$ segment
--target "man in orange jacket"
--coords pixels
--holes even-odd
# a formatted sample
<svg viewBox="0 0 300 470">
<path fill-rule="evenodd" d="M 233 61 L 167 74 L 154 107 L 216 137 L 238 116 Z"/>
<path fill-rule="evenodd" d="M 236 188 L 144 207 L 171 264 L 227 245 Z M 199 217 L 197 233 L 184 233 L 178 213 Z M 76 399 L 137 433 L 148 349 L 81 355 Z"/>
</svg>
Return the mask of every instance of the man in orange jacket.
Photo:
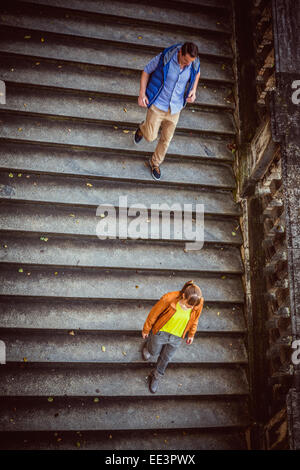
<svg viewBox="0 0 300 470">
<path fill-rule="evenodd" d="M 190 345 L 192 344 L 197 328 L 199 318 L 203 307 L 204 301 L 200 287 L 196 285 L 193 281 L 188 281 L 180 291 L 170 292 L 162 296 L 160 300 L 153 306 L 145 322 L 142 333 L 143 338 L 147 340 L 143 347 L 142 354 L 144 360 L 149 360 L 151 356 L 159 355 L 155 369 L 151 372 L 149 387 L 151 392 L 154 393 L 158 390 L 159 379 L 165 374 L 166 367 L 187 334 L 188 336 L 186 343 Z"/>
</svg>

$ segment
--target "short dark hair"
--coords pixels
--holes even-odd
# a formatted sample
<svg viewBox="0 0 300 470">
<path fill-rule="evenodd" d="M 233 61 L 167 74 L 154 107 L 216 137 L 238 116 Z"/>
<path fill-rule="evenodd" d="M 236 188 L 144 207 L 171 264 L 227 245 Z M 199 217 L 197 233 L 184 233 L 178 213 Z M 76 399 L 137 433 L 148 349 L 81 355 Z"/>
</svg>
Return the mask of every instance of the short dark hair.
<svg viewBox="0 0 300 470">
<path fill-rule="evenodd" d="M 181 50 L 183 56 L 184 54 L 184 57 L 187 53 L 193 58 L 194 58 L 198 56 L 198 49 L 197 45 L 192 42 L 186 42 L 182 45 Z"/>
</svg>

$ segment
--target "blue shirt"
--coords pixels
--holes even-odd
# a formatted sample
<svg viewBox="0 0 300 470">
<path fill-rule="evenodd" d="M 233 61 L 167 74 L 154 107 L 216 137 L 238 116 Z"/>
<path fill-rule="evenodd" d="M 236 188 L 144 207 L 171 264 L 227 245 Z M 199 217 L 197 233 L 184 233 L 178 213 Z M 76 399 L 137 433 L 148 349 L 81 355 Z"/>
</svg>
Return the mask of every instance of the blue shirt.
<svg viewBox="0 0 300 470">
<path fill-rule="evenodd" d="M 176 52 L 170 61 L 168 73 L 163 88 L 161 92 L 153 104 L 158 108 L 164 111 L 168 111 L 170 107 L 171 114 L 174 114 L 178 112 L 183 108 L 184 100 L 184 93 L 186 85 L 190 77 L 190 69 L 192 64 L 185 66 L 181 71 L 178 61 L 178 56 Z M 161 54 L 161 52 L 149 62 L 144 69 L 147 74 L 151 74 L 157 67 Z"/>
</svg>

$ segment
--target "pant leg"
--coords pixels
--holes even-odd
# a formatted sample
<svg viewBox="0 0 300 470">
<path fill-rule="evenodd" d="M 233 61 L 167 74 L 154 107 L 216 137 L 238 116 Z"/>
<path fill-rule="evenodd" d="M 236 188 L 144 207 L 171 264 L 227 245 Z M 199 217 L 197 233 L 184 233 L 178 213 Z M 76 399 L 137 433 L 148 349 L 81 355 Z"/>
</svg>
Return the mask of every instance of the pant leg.
<svg viewBox="0 0 300 470">
<path fill-rule="evenodd" d="M 168 364 L 181 344 L 182 342 L 182 338 L 174 336 L 174 335 L 166 333 L 169 336 L 167 344 L 165 344 L 161 350 L 161 352 L 156 365 L 156 369 L 155 370 L 158 375 L 159 376 L 163 376 L 168 365 Z"/>
<path fill-rule="evenodd" d="M 159 110 L 159 109 L 155 107 L 152 104 L 150 108 L 148 108 L 145 121 L 139 126 L 144 138 L 149 142 L 153 141 L 157 138 L 159 129 L 161 125 L 162 120 L 164 116 L 164 112 Z"/>
<path fill-rule="evenodd" d="M 164 345 L 167 343 L 168 339 L 165 333 L 163 332 L 157 332 L 154 336 L 152 331 L 148 337 L 146 344 L 148 352 L 153 356 L 159 355 Z"/>
<path fill-rule="evenodd" d="M 165 116 L 161 123 L 161 133 L 160 138 L 154 153 L 152 157 L 152 162 L 154 166 L 160 166 L 164 159 L 168 148 L 170 143 L 172 139 L 180 116 L 180 112 L 172 115 L 170 114 L 170 110 Z"/>
</svg>

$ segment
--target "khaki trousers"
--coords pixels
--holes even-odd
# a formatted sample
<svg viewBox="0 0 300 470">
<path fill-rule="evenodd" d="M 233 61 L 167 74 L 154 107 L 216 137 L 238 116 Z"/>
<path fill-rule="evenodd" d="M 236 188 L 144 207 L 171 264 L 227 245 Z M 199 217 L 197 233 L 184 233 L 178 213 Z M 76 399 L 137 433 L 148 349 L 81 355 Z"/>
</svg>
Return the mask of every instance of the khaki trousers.
<svg viewBox="0 0 300 470">
<path fill-rule="evenodd" d="M 153 166 L 159 166 L 163 162 L 169 145 L 173 137 L 180 114 L 180 112 L 171 115 L 170 110 L 164 111 L 158 109 L 155 105 L 151 105 L 148 109 L 145 121 L 139 126 L 144 138 L 149 142 L 153 141 L 157 138 L 159 129 L 161 128 L 160 138 L 152 157 L 152 162 Z"/>
</svg>

